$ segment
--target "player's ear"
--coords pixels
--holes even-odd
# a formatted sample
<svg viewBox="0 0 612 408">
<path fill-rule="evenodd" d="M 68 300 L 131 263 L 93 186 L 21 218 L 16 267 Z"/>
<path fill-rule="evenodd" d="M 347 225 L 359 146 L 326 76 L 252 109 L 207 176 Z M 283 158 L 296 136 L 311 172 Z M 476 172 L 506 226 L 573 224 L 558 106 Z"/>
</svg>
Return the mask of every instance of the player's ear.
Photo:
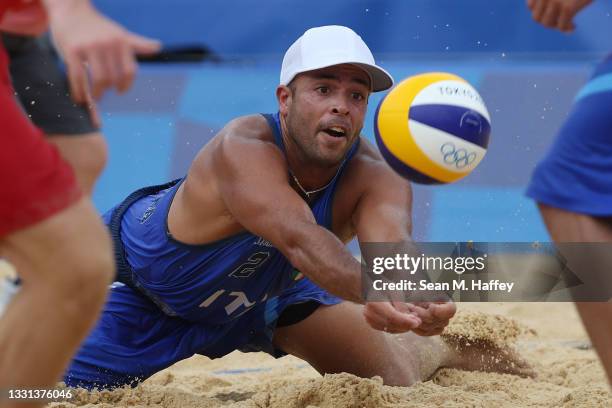
<svg viewBox="0 0 612 408">
<path fill-rule="evenodd" d="M 281 114 L 286 114 L 292 101 L 293 93 L 292 89 L 290 87 L 283 85 L 279 85 L 276 90 L 276 94 L 279 106 L 279 110 Z"/>
</svg>

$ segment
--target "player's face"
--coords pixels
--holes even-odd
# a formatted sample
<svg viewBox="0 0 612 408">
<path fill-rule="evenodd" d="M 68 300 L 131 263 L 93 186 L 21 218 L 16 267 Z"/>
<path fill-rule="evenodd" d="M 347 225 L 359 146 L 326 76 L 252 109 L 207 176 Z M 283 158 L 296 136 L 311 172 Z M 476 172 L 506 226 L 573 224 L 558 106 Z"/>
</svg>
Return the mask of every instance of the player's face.
<svg viewBox="0 0 612 408">
<path fill-rule="evenodd" d="M 281 102 L 281 112 L 284 116 L 289 136 L 305 159 L 327 166 L 333 166 L 339 164 L 356 138 L 359 137 L 364 121 L 370 89 L 370 78 L 366 72 L 355 66 L 345 64 L 299 74 L 292 82 L 285 105 Z"/>
</svg>

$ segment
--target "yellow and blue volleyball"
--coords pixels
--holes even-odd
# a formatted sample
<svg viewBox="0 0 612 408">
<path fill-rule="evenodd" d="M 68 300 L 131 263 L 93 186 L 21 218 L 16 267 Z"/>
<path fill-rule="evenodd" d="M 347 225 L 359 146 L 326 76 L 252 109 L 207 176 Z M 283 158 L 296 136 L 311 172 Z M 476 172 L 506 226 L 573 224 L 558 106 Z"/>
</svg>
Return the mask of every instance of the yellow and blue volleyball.
<svg viewBox="0 0 612 408">
<path fill-rule="evenodd" d="M 407 78 L 390 91 L 378 105 L 375 116 L 374 129 L 378 147 L 386 161 L 396 172 L 412 181 L 423 184 L 440 184 L 453 182 L 467 176 L 482 160 L 487 150 L 491 128 L 489 114 L 481 97 L 475 88 L 462 78 L 453 74 L 436 72 L 422 74 Z"/>
</svg>

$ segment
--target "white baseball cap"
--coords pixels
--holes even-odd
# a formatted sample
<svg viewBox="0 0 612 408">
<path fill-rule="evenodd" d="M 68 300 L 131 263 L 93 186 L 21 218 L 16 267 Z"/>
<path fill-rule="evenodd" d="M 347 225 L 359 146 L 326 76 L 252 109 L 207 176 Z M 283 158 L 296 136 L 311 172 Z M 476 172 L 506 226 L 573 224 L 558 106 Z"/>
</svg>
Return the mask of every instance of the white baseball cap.
<svg viewBox="0 0 612 408">
<path fill-rule="evenodd" d="M 289 47 L 284 56 L 281 69 L 280 80 L 280 85 L 288 85 L 297 74 L 340 64 L 351 64 L 363 69 L 370 77 L 373 92 L 385 90 L 393 86 L 393 78 L 387 71 L 376 65 L 372 53 L 361 37 L 348 27 L 331 25 L 312 28 L 308 30 Z"/>
</svg>

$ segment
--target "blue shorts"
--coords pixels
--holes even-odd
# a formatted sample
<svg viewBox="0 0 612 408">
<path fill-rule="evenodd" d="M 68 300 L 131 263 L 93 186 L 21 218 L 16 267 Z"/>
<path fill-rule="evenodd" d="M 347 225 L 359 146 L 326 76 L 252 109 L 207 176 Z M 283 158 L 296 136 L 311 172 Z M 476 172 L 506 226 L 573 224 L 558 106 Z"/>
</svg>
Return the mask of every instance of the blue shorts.
<svg viewBox="0 0 612 408">
<path fill-rule="evenodd" d="M 136 290 L 119 283 L 113 285 L 104 310 L 95 328 L 86 339 L 66 372 L 64 380 L 68 386 L 100 389 L 118 387 L 127 384 L 134 385 L 174 363 L 197 354 L 213 358 L 221 357 L 235 350 L 249 351 L 264 351 L 276 357 L 284 356 L 284 352 L 274 347 L 272 340 L 273 333 L 280 315 L 288 306 L 308 302 L 314 302 L 324 305 L 339 304 L 341 300 L 320 288 L 304 277 L 280 295 L 256 306 L 229 323 L 222 325 L 212 325 L 190 322 L 178 317 L 168 316 L 154 303 Z"/>
<path fill-rule="evenodd" d="M 527 191 L 527 195 L 540 203 L 573 212 L 595 216 L 612 216 L 612 54 L 596 67 L 594 74 L 577 96 L 572 110 L 550 150 L 542 162 L 536 167 Z"/>
</svg>

